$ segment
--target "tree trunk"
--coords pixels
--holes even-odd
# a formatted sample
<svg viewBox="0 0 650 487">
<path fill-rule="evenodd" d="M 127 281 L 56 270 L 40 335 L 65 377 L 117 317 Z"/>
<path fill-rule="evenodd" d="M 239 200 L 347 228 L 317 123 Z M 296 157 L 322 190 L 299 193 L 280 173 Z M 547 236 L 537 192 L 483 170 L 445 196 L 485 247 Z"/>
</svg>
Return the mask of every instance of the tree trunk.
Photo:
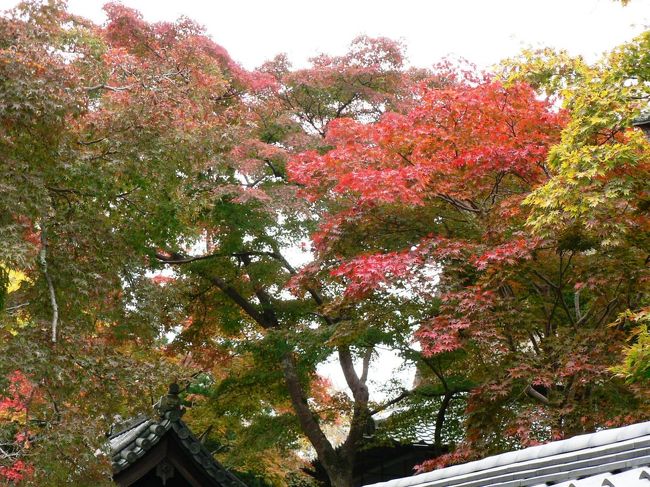
<svg viewBox="0 0 650 487">
<path fill-rule="evenodd" d="M 453 396 L 452 392 L 446 392 L 442 400 L 441 405 L 439 409 L 437 414 L 435 426 L 434 441 L 434 445 L 438 452 L 442 451 L 442 430 L 444 425 L 445 417 L 448 408 Z"/>
<path fill-rule="evenodd" d="M 317 456 L 333 487 L 352 487 L 353 463 L 368 415 L 368 391 L 366 382 L 372 349 L 364 356 L 362 374 L 360 378 L 354 369 L 352 356 L 347 346 L 339 349 L 342 369 L 353 394 L 354 400 L 353 416 L 348 437 L 342 446 L 336 450 L 322 430 L 318 418 L 310 408 L 298 372 L 294 356 L 289 352 L 282 358 L 280 363 L 288 392 L 302 431 L 315 449 Z M 256 287 L 254 292 L 261 305 L 261 309 L 244 296 L 224 279 L 217 275 L 198 273 L 214 284 L 249 316 L 264 329 L 278 329 L 280 324 L 271 298 L 261 285 Z M 187 264 L 198 258 L 188 258 L 180 253 L 156 253 L 158 260 L 171 264 Z M 322 299 L 316 291 L 309 290 L 317 304 L 322 304 Z M 245 265 L 250 265 L 250 258 L 242 252 L 241 257 Z"/>
<path fill-rule="evenodd" d="M 332 487 L 352 487 L 353 481 L 352 462 L 349 462 L 349 466 L 344 466 L 336 467 L 332 469 L 326 470 Z"/>
<path fill-rule="evenodd" d="M 293 357 L 289 354 L 282 359 L 283 373 L 293 407 L 303 431 L 316 451 L 318 459 L 328 476 L 332 487 L 352 487 L 353 463 L 357 448 L 357 444 L 346 445 L 346 448 L 335 449 L 325 435 L 320 427 L 318 420 L 309 407 L 300 382 Z"/>
</svg>

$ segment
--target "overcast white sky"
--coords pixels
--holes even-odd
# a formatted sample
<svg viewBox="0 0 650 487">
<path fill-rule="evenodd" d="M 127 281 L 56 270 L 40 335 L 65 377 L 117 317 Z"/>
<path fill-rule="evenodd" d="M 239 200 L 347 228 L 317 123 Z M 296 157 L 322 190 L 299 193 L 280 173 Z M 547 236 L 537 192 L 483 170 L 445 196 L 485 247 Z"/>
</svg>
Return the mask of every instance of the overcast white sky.
<svg viewBox="0 0 650 487">
<path fill-rule="evenodd" d="M 308 58 L 318 53 L 342 54 L 353 38 L 360 34 L 389 37 L 404 41 L 411 65 L 428 67 L 446 55 L 461 56 L 483 67 L 489 67 L 502 59 L 516 54 L 523 48 L 548 46 L 567 49 L 571 54 L 581 54 L 592 62 L 602 53 L 640 33 L 650 24 L 650 0 L 632 0 L 626 8 L 612 0 L 299 0 L 123 0 L 124 4 L 140 10 L 147 21 L 174 20 L 183 14 L 205 25 L 213 39 L 227 49 L 233 58 L 247 68 L 252 69 L 279 53 L 287 53 L 295 66 L 304 66 Z M 372 388 L 380 395 L 381 385 L 395 379 L 408 387 L 413 378 L 413 369 L 398 371 L 399 359 L 388 352 L 382 352 L 373 369 L 376 385 Z M 69 10 L 100 23 L 104 22 L 101 0 L 69 0 Z M 331 377 L 335 385 L 344 388 L 344 379 L 336 366 L 324 366 L 321 371 Z M 0 10 L 13 7 L 17 0 L 0 0 Z"/>
<path fill-rule="evenodd" d="M 281 0 L 123 0 L 125 4 L 141 11 L 145 19 L 150 21 L 169 20 L 185 15 L 205 25 L 213 38 L 230 52 L 233 58 L 248 68 L 252 68 L 281 52 L 286 52 L 295 65 L 302 65 L 316 52 L 342 53 L 352 38 L 360 34 L 389 37 L 403 40 L 407 46 L 409 59 L 413 65 L 427 67 L 448 54 L 461 56 L 483 67 L 489 66 L 527 46 L 550 46 L 564 48 L 593 60 L 602 52 L 631 38 L 650 23 L 650 0 L 632 0 L 626 8 L 612 0 Z M 101 0 L 69 0 L 70 10 L 101 23 L 105 20 L 101 7 L 105 2 Z M 0 10 L 16 5 L 17 0 L 0 0 Z"/>
</svg>

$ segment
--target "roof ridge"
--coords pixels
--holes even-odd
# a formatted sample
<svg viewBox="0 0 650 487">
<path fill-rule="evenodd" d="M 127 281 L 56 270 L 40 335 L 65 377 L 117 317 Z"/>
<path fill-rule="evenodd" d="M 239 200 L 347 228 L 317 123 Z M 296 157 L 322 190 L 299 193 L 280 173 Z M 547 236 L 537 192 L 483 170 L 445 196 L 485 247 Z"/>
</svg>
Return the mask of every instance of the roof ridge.
<svg viewBox="0 0 650 487">
<path fill-rule="evenodd" d="M 113 439 L 138 426 L 149 419 L 151 419 L 144 413 L 139 413 L 138 415 L 114 424 L 112 432 L 107 436 L 108 440 Z"/>
<path fill-rule="evenodd" d="M 448 484 L 450 478 L 442 478 L 426 484 L 432 487 L 440 487 L 448 485 L 453 485 L 457 487 L 484 485 L 489 481 L 492 487 L 508 485 L 514 481 L 521 485 L 537 484 L 543 482 L 556 482 L 568 480 L 573 478 L 599 474 L 605 474 L 614 470 L 624 470 L 635 467 L 647 465 L 650 460 L 650 449 L 646 447 L 635 451 L 627 452 L 632 454 L 625 455 L 621 458 L 613 456 L 602 456 L 573 463 L 569 462 L 561 465 L 549 464 L 539 468 L 534 464 L 524 464 L 524 468 L 514 471 L 506 467 L 500 470 L 496 469 L 489 469 L 460 475 L 453 478 L 454 484 Z M 569 469 L 557 468 L 570 465 Z"/>
<path fill-rule="evenodd" d="M 180 441 L 180 445 L 193 460 L 204 469 L 206 473 L 221 485 L 229 487 L 245 487 L 244 483 L 217 460 L 192 432 L 188 426 L 181 418 L 181 411 L 173 408 L 164 412 L 161 419 L 157 420 L 149 418 L 133 428 L 124 432 L 124 438 L 119 441 L 115 441 L 117 437 L 111 439 L 111 458 L 114 475 L 126 469 L 144 455 L 160 441 L 165 434 L 172 431 Z"/>
</svg>

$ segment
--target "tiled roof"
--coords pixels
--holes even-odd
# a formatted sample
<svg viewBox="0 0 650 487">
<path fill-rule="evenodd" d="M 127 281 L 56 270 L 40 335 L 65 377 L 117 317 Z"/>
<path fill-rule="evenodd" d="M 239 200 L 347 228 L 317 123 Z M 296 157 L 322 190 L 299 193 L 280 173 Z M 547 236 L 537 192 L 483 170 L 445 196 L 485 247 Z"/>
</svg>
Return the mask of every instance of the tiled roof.
<svg viewBox="0 0 650 487">
<path fill-rule="evenodd" d="M 159 419 L 155 419 L 145 416 L 140 416 L 132 420 L 126 425 L 109 437 L 113 474 L 117 474 L 135 463 L 142 457 L 166 435 L 174 435 L 182 447 L 189 455 L 207 474 L 224 487 L 246 487 L 246 485 L 219 463 L 195 436 L 181 419 L 182 411 L 178 408 L 171 408 L 165 411 L 160 411 Z"/>
<path fill-rule="evenodd" d="M 420 444 L 433 445 L 435 442 L 435 425 L 423 422 L 405 426 L 396 429 L 388 428 L 384 431 L 385 421 L 380 420 L 376 422 L 377 432 L 375 433 L 377 436 L 384 437 L 402 444 Z"/>
<path fill-rule="evenodd" d="M 650 421 L 625 427 L 574 437 L 569 439 L 489 457 L 481 460 L 421 474 L 372 485 L 377 487 L 539 487 L 552 485 L 556 487 L 650 487 Z"/>
</svg>

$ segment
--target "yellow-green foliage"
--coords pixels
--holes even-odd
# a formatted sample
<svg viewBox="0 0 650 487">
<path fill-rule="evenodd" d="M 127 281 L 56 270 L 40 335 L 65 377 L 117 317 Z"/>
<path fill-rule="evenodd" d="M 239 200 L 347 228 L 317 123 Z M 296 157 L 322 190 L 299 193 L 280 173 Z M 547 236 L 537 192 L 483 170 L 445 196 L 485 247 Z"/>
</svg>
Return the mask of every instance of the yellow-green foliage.
<svg viewBox="0 0 650 487">
<path fill-rule="evenodd" d="M 650 333 L 648 327 L 650 323 L 650 308 L 647 308 L 635 314 L 629 313 L 625 315 L 629 320 L 639 325 L 634 329 L 630 341 L 633 343 L 625 349 L 624 360 L 622 364 L 612 369 L 616 373 L 625 377 L 627 381 L 645 384 L 650 383 Z"/>
<path fill-rule="evenodd" d="M 528 196 L 524 202 L 534 208 L 528 223 L 539 235 L 548 236 L 560 228 L 580 224 L 606 238 L 601 239 L 602 246 L 619 246 L 636 223 L 627 218 L 643 205 L 647 190 L 649 145 L 641 131 L 632 129 L 632 123 L 647 106 L 650 95 L 650 32 L 646 32 L 629 42 L 615 49 L 600 62 L 589 67 L 580 57 L 573 58 L 565 52 L 546 49 L 524 52 L 520 57 L 505 61 L 500 71 L 502 78 L 509 82 L 524 80 L 530 83 L 544 95 L 555 98 L 559 108 L 566 111 L 568 120 L 560 143 L 550 151 L 546 165 L 550 177 L 548 182 Z M 618 214 L 622 218 L 609 218 Z"/>
</svg>

